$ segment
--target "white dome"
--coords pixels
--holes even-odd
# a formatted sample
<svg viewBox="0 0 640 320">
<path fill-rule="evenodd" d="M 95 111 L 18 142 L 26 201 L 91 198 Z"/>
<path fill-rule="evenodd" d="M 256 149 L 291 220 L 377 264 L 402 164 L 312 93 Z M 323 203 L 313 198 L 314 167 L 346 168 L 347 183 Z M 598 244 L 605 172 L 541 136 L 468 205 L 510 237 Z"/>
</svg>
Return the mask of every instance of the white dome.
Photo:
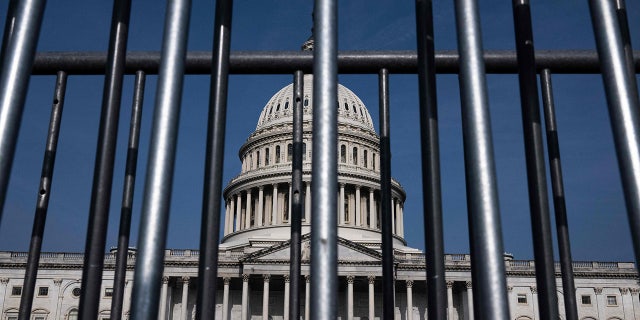
<svg viewBox="0 0 640 320">
<path fill-rule="evenodd" d="M 350 90 L 342 85 L 338 84 L 338 123 L 346 123 L 366 129 L 375 131 L 371 117 L 366 107 L 359 97 Z M 269 101 L 265 106 L 262 111 L 256 127 L 256 131 L 273 125 L 292 122 L 293 108 L 293 84 L 289 84 L 277 92 Z M 304 96 L 303 101 L 304 115 L 312 115 L 313 105 L 313 75 L 304 75 Z M 305 116 L 306 121 L 311 119 Z"/>
</svg>

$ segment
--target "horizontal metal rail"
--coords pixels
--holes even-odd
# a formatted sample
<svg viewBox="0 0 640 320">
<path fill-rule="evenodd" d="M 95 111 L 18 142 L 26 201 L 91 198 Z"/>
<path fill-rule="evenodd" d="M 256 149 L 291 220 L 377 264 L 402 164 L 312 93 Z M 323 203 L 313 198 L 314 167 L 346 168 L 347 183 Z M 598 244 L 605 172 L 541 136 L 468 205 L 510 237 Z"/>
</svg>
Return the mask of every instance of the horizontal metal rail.
<svg viewBox="0 0 640 320">
<path fill-rule="evenodd" d="M 296 51 L 235 51 L 230 54 L 229 66 L 231 74 L 284 74 L 289 75 L 301 70 L 306 73 L 312 73 L 313 57 L 311 53 Z M 338 72 L 342 74 L 360 74 L 364 73 L 377 74 L 382 67 L 388 69 L 390 74 L 417 74 L 417 51 L 343 51 L 338 53 Z M 70 75 L 104 75 L 107 58 L 106 52 L 77 52 L 41 52 L 36 55 L 32 71 L 33 75 L 55 75 L 57 71 L 63 70 Z M 554 74 L 601 74 L 597 51 L 593 50 L 539 50 L 535 52 L 536 70 L 550 69 Z M 486 73 L 497 74 L 517 74 L 517 59 L 515 51 L 505 50 L 485 50 L 484 55 Z M 157 74 L 160 61 L 160 52 L 152 51 L 127 52 L 125 73 L 133 75 L 140 70 L 148 74 Z M 187 53 L 185 73 L 207 75 L 211 73 L 211 51 L 192 51 Z M 456 74 L 459 70 L 459 56 L 457 50 L 436 51 L 435 57 L 436 73 L 445 74 Z M 635 72 L 640 74 L 640 51 L 634 51 Z"/>
</svg>

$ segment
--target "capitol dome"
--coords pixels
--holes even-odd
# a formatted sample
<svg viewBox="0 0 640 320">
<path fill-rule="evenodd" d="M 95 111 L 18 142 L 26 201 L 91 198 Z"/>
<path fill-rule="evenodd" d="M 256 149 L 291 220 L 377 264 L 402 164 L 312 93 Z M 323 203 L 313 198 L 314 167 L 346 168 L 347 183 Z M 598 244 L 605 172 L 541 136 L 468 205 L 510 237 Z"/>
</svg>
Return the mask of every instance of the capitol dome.
<svg viewBox="0 0 640 320">
<path fill-rule="evenodd" d="M 230 181 L 224 191 L 226 206 L 223 245 L 233 245 L 255 241 L 284 241 L 290 238 L 291 193 L 293 138 L 293 84 L 289 84 L 280 90 L 268 100 L 259 117 L 256 128 L 239 150 L 239 157 L 242 165 L 240 174 Z M 339 236 L 352 241 L 377 246 L 381 243 L 379 137 L 375 131 L 371 116 L 361 99 L 345 86 L 338 85 L 338 199 L 339 204 L 336 210 Z M 310 232 L 311 213 L 311 181 L 313 93 L 313 75 L 305 75 L 303 98 L 303 205 L 302 234 Z M 398 246 L 406 245 L 404 238 L 403 211 L 406 194 L 398 182 L 392 179 L 392 212 L 394 244 Z"/>
</svg>

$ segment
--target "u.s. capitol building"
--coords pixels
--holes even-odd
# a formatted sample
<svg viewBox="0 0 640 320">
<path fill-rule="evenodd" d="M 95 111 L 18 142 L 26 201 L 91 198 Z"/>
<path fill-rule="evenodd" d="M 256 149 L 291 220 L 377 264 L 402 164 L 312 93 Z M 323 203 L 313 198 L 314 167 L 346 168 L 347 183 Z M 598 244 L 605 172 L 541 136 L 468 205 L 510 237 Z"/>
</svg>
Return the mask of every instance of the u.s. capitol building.
<svg viewBox="0 0 640 320">
<path fill-rule="evenodd" d="M 224 236 L 219 249 L 218 288 L 216 319 L 287 319 L 289 302 L 289 273 L 290 239 L 293 85 L 288 85 L 275 94 L 264 107 L 255 130 L 240 149 L 241 173 L 229 182 L 224 191 L 226 210 L 223 221 Z M 381 277 L 380 186 L 379 139 L 367 108 L 355 94 L 340 84 L 338 90 L 338 221 L 338 271 L 339 275 L 338 312 L 340 319 L 380 319 L 382 310 Z M 640 319 L 640 307 L 638 278 L 634 263 L 608 262 L 573 262 L 579 319 Z M 426 318 L 426 288 L 425 259 L 420 250 L 409 247 L 404 239 L 404 204 L 406 196 L 401 184 L 392 180 L 392 222 L 395 267 L 395 313 L 397 319 L 417 320 Z M 41 320 L 58 319 L 77 320 L 83 258 L 81 253 L 42 253 L 31 318 Z M 167 250 L 161 289 L 159 319 L 194 320 L 198 267 L 198 250 Z M 305 206 L 302 224 L 302 273 L 306 281 L 302 282 L 300 308 L 303 319 L 309 319 L 309 250 L 310 217 L 313 213 L 310 208 L 312 99 L 311 76 L 305 76 L 303 107 L 303 138 L 304 142 L 303 173 Z M 539 319 L 534 262 L 505 255 L 510 312 L 512 319 Z M 449 319 L 473 319 L 473 284 L 471 280 L 470 256 L 466 254 L 452 254 L 445 257 Z M 0 304 L 3 320 L 17 319 L 27 257 L 24 252 L 0 252 Z M 115 253 L 108 253 L 106 259 L 100 310 L 100 319 L 108 319 L 111 302 Z M 129 313 L 135 251 L 130 251 L 123 315 L 127 320 Z M 560 314 L 564 319 L 564 303 L 558 266 L 556 270 Z"/>
</svg>

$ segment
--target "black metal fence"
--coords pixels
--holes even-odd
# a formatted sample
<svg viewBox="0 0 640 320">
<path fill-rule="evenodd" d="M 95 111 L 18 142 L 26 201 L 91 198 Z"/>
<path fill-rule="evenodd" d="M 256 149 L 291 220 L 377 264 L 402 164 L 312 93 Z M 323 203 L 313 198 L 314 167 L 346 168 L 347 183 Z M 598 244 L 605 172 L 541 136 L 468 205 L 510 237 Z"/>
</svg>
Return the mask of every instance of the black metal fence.
<svg viewBox="0 0 640 320">
<path fill-rule="evenodd" d="M 45 0 L 10 1 L 1 52 L 0 97 L 0 209 L 4 206 L 30 74 L 57 75 L 52 112 L 19 318 L 29 320 L 47 211 L 67 75 L 104 74 L 105 81 L 87 235 L 79 315 L 83 319 L 97 318 L 108 218 L 123 75 L 136 74 L 135 97 L 127 155 L 127 173 L 121 216 L 112 318 L 117 320 L 122 313 L 123 288 L 131 217 L 131 198 L 136 172 L 140 117 L 146 74 L 159 74 L 146 179 L 131 312 L 134 319 L 155 319 L 157 315 L 176 149 L 183 76 L 187 74 L 211 74 L 211 80 L 202 212 L 197 319 L 214 319 L 224 142 L 229 74 L 294 74 L 295 93 L 302 94 L 302 73 L 314 73 L 314 113 L 312 205 L 312 318 L 317 319 L 336 319 L 337 261 L 336 209 L 337 165 L 337 117 L 336 113 L 337 75 L 341 73 L 379 74 L 383 258 L 383 319 L 393 319 L 393 254 L 391 244 L 389 105 L 389 74 L 410 73 L 419 75 L 420 116 L 426 256 L 428 311 L 429 319 L 446 319 L 446 303 L 436 88 L 436 73 L 459 74 L 461 101 L 475 315 L 479 319 L 509 319 L 494 157 L 485 78 L 487 73 L 510 73 L 519 75 L 527 171 L 540 314 L 543 319 L 558 319 L 549 202 L 547 198 L 546 164 L 550 166 L 567 319 L 577 319 L 573 280 L 551 80 L 552 73 L 601 73 L 604 81 L 636 260 L 640 259 L 640 109 L 635 74 L 640 72 L 640 56 L 632 52 L 625 8 L 622 1 L 590 0 L 590 9 L 598 51 L 534 51 L 530 9 L 527 0 L 513 0 L 513 6 L 517 51 L 484 51 L 480 35 L 478 9 L 474 0 L 455 1 L 458 52 L 435 52 L 431 0 L 416 0 L 417 52 L 382 51 L 346 52 L 337 51 L 337 3 L 331 0 L 319 0 L 315 2 L 314 52 L 230 52 L 232 1 L 216 1 L 213 51 L 209 52 L 186 52 L 190 0 L 168 2 L 162 52 L 125 52 L 131 1 L 115 0 L 108 53 L 75 52 L 35 54 Z M 290 319 L 299 318 L 301 200 L 293 197 Z M 294 120 L 293 192 L 301 188 L 301 120 L 299 102 Z M 541 81 L 545 126 L 539 111 L 537 75 Z M 546 130 L 548 159 L 545 163 L 542 130 Z"/>
</svg>

